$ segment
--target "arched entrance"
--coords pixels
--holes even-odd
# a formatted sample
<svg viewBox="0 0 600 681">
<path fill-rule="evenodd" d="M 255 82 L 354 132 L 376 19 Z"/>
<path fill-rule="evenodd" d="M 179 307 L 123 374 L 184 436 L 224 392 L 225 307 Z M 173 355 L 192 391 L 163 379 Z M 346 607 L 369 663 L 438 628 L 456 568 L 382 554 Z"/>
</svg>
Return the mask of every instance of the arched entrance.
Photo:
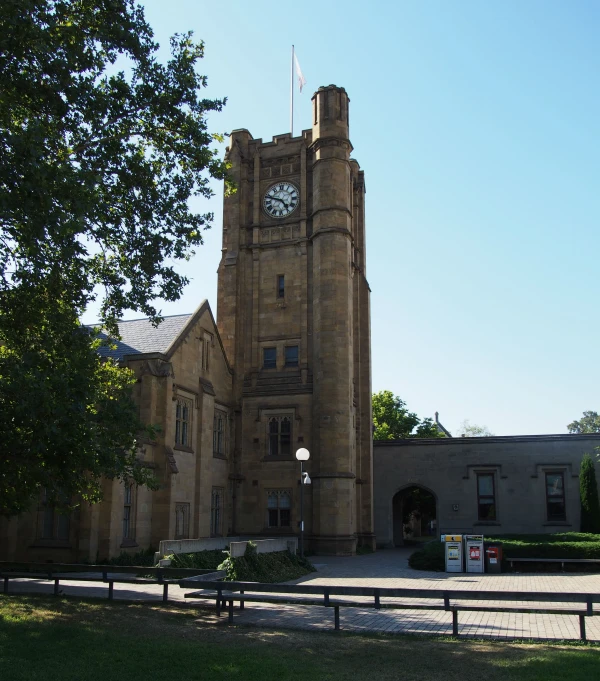
<svg viewBox="0 0 600 681">
<path fill-rule="evenodd" d="M 405 546 L 405 540 L 429 537 L 433 538 L 437 536 L 437 499 L 433 492 L 419 485 L 409 485 L 396 493 L 392 499 L 393 521 L 393 546 Z"/>
</svg>

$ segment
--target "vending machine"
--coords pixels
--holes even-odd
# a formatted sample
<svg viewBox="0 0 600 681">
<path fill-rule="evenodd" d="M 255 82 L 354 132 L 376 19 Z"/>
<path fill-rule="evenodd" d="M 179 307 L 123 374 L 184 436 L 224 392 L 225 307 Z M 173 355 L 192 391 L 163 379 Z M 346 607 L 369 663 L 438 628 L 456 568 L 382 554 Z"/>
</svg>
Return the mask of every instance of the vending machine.
<svg viewBox="0 0 600 681">
<path fill-rule="evenodd" d="M 446 534 L 444 537 L 445 543 L 445 564 L 446 572 L 463 572 L 463 536 Z"/>
<path fill-rule="evenodd" d="M 465 553 L 466 573 L 484 573 L 484 537 L 481 535 L 465 535 Z"/>
</svg>

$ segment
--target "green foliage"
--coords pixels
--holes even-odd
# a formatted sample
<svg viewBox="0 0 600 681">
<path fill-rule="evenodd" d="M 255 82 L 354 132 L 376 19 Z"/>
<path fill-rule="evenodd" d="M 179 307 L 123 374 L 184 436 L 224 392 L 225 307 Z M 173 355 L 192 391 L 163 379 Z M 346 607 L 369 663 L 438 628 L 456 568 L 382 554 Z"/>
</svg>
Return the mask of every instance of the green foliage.
<svg viewBox="0 0 600 681">
<path fill-rule="evenodd" d="M 226 571 L 225 581 L 250 581 L 266 583 L 275 583 L 293 580 L 315 571 L 314 566 L 305 558 L 301 558 L 287 551 L 261 554 L 257 554 L 256 545 L 252 542 L 248 542 L 244 556 L 236 558 L 228 557 L 218 568 Z"/>
<path fill-rule="evenodd" d="M 19 289 L 0 295 L 0 437 L 2 441 L 0 452 L 0 514 L 9 516 L 27 509 L 45 487 L 47 502 L 66 509 L 82 502 L 97 502 L 101 497 L 102 477 L 127 479 L 139 484 L 155 485 L 151 470 L 140 465 L 137 458 L 139 436 L 152 437 L 151 429 L 144 432 L 129 391 L 135 379 L 132 372 L 111 361 L 101 361 L 97 351 L 97 344 L 88 330 L 81 326 L 72 308 L 60 298 L 49 305 L 47 300 L 34 295 L 26 305 L 24 292 Z M 17 299 L 20 306 L 14 305 L 7 299 Z M 14 317 L 20 317 L 20 322 L 11 323 Z"/>
<path fill-rule="evenodd" d="M 574 434 L 596 433 L 600 432 L 600 415 L 594 411 L 585 411 L 582 418 L 579 420 L 575 420 L 567 426 L 569 433 Z"/>
<path fill-rule="evenodd" d="M 570 533 L 531 535 L 518 534 L 486 537 L 486 541 L 502 542 L 504 560 L 512 558 L 600 558 L 600 534 Z M 444 571 L 444 542 L 434 541 L 409 556 L 409 564 L 411 568 L 421 570 Z"/>
<path fill-rule="evenodd" d="M 84 334 L 77 319 L 102 290 L 101 322 L 109 333 L 117 334 L 116 319 L 128 308 L 159 320 L 155 299 L 177 300 L 187 280 L 179 274 L 173 262 L 191 257 L 213 215 L 194 211 L 189 199 L 211 197 L 210 178 L 226 178 L 226 167 L 212 147 L 222 137 L 208 133 L 206 115 L 221 110 L 224 102 L 200 97 L 207 80 L 195 71 L 204 48 L 187 34 L 171 39 L 171 59 L 164 65 L 157 60 L 158 48 L 142 9 L 132 0 L 4 0 L 0 5 L 0 306 L 0 514 L 13 515 L 27 508 L 46 486 L 50 501 L 61 505 L 101 499 L 100 476 L 129 478 L 142 485 L 152 477 L 135 463 L 135 439 L 141 428 L 129 396 L 132 374 L 109 362 L 99 364 L 91 336 Z"/>
<path fill-rule="evenodd" d="M 155 548 L 150 547 L 133 554 L 122 551 L 119 555 L 108 560 L 102 563 L 103 564 L 121 566 L 154 566 L 154 556 L 156 552 Z"/>
<path fill-rule="evenodd" d="M 229 553 L 221 549 L 207 550 L 191 553 L 172 554 L 165 557 L 171 559 L 171 567 L 178 568 L 217 569 L 224 559 L 224 555 Z"/>
<path fill-rule="evenodd" d="M 587 452 L 582 459 L 580 470 L 580 491 L 581 513 L 581 532 L 592 533 L 600 533 L 600 505 L 596 478 L 594 461 Z"/>
<path fill-rule="evenodd" d="M 408 562 L 410 567 L 417 570 L 438 571 L 445 571 L 445 562 L 444 545 L 442 542 L 434 540 L 427 544 L 421 549 L 415 552 L 409 557 Z"/>
<path fill-rule="evenodd" d="M 459 432 L 460 436 L 465 437 L 487 437 L 495 435 L 489 430 L 487 426 L 480 426 L 475 424 L 471 424 L 468 420 L 464 420 L 461 424 L 459 428 Z"/>
<path fill-rule="evenodd" d="M 408 411 L 404 402 L 390 391 L 384 390 L 372 395 L 373 422 L 374 428 L 373 439 L 377 441 L 407 438 L 431 438 L 444 437 L 443 433 L 439 431 L 431 418 L 420 419 L 416 414 Z"/>
</svg>

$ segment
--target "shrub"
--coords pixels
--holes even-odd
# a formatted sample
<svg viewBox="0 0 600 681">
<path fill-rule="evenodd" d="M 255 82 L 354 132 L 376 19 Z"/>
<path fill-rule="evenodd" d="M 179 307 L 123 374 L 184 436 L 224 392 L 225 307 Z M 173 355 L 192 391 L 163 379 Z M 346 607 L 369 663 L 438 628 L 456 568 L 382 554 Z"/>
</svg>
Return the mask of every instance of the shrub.
<svg viewBox="0 0 600 681">
<path fill-rule="evenodd" d="M 178 568 L 217 569 L 219 565 L 223 562 L 225 556 L 228 552 L 222 549 L 207 550 L 191 553 L 172 554 L 167 556 L 171 561 L 171 567 Z"/>
<path fill-rule="evenodd" d="M 100 564 L 104 564 L 122 566 L 154 566 L 154 556 L 156 552 L 156 548 L 150 547 L 133 554 L 122 551 L 119 555 L 108 560 Z"/>
<path fill-rule="evenodd" d="M 411 568 L 419 570 L 438 571 L 445 571 L 445 565 L 444 543 L 434 540 L 426 545 L 421 549 L 411 554 L 408 561 Z"/>
<path fill-rule="evenodd" d="M 261 554 L 257 554 L 256 545 L 252 542 L 248 542 L 244 556 L 236 558 L 227 557 L 218 568 L 226 571 L 225 581 L 251 581 L 267 583 L 275 583 L 293 580 L 315 571 L 314 566 L 305 558 L 301 558 L 287 551 Z"/>
<path fill-rule="evenodd" d="M 600 532 L 600 507 L 594 463 L 590 455 L 587 452 L 582 459 L 580 470 L 580 491 L 581 513 L 581 532 Z"/>
</svg>

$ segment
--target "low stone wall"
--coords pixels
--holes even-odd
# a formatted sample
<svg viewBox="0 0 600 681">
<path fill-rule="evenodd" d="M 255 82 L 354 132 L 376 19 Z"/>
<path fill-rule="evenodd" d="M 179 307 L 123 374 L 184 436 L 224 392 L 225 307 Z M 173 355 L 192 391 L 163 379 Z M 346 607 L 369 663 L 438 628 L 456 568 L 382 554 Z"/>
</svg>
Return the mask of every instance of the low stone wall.
<svg viewBox="0 0 600 681">
<path fill-rule="evenodd" d="M 164 556 L 172 554 L 189 553 L 193 553 L 208 550 L 229 550 L 230 543 L 239 539 L 239 537 L 216 537 L 214 538 L 206 538 L 182 540 L 166 540 L 159 542 L 159 550 L 155 557 L 155 563 Z"/>
<path fill-rule="evenodd" d="M 164 556 L 172 554 L 189 553 L 194 553 L 207 550 L 230 550 L 232 558 L 243 556 L 249 540 L 240 541 L 240 537 L 217 537 L 215 538 L 206 538 L 182 540 L 166 540 L 159 542 L 159 550 L 155 555 L 155 565 Z M 257 546 L 257 553 L 267 553 L 287 550 L 296 554 L 299 540 L 295 537 L 282 537 L 275 539 L 251 539 Z"/>
<path fill-rule="evenodd" d="M 296 537 L 285 537 L 283 538 L 260 540 L 252 540 L 256 545 L 258 554 L 276 552 L 289 550 L 292 554 L 296 554 L 298 541 Z M 240 557 L 244 555 L 248 541 L 235 541 L 230 543 L 230 556 L 233 558 Z"/>
</svg>

